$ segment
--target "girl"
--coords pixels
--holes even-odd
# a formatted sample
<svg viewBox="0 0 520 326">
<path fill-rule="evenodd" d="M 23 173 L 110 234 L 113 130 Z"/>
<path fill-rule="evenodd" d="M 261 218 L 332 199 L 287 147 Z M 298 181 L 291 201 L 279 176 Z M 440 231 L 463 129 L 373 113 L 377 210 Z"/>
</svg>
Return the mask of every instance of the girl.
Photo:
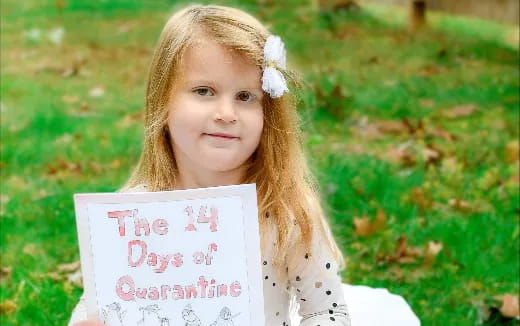
<svg viewBox="0 0 520 326">
<path fill-rule="evenodd" d="M 162 32 L 152 60 L 147 87 L 144 145 L 142 154 L 136 169 L 121 191 L 161 191 L 249 183 L 257 184 L 259 217 L 262 245 L 266 325 L 352 325 L 347 302 L 352 306 L 354 325 L 375 325 L 365 322 L 361 310 L 386 313 L 378 321 L 367 315 L 376 325 L 419 325 L 418 320 L 401 297 L 363 287 L 350 287 L 342 283 L 338 273 L 343 266 L 343 258 L 332 236 L 321 208 L 316 186 L 303 155 L 294 95 L 289 92 L 287 85 L 298 86 L 295 74 L 285 69 L 285 51 L 281 39 L 270 34 L 264 25 L 245 12 L 230 7 L 193 5 L 180 10 L 169 19 Z M 73 313 L 70 325 L 99 325 L 99 321 L 92 320 L 77 322 L 87 318 L 84 304 L 81 300 Z M 360 297 L 356 306 L 356 297 L 359 293 L 365 297 L 367 293 L 373 295 L 369 300 L 386 298 L 384 305 L 375 307 Z M 396 302 L 401 311 L 386 312 L 387 304 Z M 299 306 L 299 317 L 289 308 Z"/>
</svg>

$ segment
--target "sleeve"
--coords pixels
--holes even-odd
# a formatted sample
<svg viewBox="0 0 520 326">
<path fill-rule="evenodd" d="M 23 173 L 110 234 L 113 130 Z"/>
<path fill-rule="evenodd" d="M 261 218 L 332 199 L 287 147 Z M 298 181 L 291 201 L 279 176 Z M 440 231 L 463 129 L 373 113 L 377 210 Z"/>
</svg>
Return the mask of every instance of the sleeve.
<svg viewBox="0 0 520 326">
<path fill-rule="evenodd" d="M 71 317 L 69 321 L 68 326 L 73 326 L 73 324 L 87 319 L 87 311 L 85 301 L 83 293 L 79 301 L 73 310 L 72 313 Z"/>
<path fill-rule="evenodd" d="M 342 282 L 338 272 L 338 265 L 333 255 L 331 250 L 323 237 L 315 236 L 311 248 L 310 252 L 305 252 L 301 244 L 287 256 L 289 282 L 294 289 L 296 296 L 296 300 L 300 308 L 298 312 L 302 318 L 299 326 L 332 325 L 351 326 L 350 316 L 349 316 L 342 288 Z"/>
</svg>

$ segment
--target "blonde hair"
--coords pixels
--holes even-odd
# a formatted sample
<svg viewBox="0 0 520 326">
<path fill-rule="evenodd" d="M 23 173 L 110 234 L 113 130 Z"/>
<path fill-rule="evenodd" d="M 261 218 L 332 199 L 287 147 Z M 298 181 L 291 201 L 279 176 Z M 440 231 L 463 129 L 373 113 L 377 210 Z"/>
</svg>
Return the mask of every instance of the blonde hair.
<svg viewBox="0 0 520 326">
<path fill-rule="evenodd" d="M 298 115 L 296 111 L 296 97 L 290 92 L 279 98 L 263 97 L 264 117 L 264 127 L 259 146 L 251 158 L 244 183 L 257 183 L 259 218 L 262 235 L 266 233 L 266 226 L 277 226 L 277 236 L 273 264 L 282 278 L 286 263 L 286 257 L 290 250 L 297 248 L 302 256 L 310 252 L 311 243 L 315 235 L 324 237 L 340 267 L 344 266 L 343 257 L 333 238 L 323 213 L 315 181 L 308 167 L 302 148 Z M 143 150 L 137 167 L 121 191 L 143 184 L 147 185 L 150 191 L 174 190 L 177 168 L 167 129 L 168 103 L 183 55 L 188 48 L 195 43 L 197 38 L 203 36 L 241 54 L 259 67 L 264 67 L 263 47 L 270 33 L 260 22 L 250 15 L 238 9 L 214 5 L 191 5 L 178 11 L 170 17 L 161 33 L 150 67 L 146 98 L 145 127 Z M 290 86 L 299 87 L 299 81 L 294 72 L 287 70 L 282 72 Z"/>
</svg>

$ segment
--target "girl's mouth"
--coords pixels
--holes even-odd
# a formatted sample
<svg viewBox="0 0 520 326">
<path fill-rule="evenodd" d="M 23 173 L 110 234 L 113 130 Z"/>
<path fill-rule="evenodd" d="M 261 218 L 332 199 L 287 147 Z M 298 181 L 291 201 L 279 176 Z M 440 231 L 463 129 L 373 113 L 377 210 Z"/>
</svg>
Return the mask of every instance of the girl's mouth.
<svg viewBox="0 0 520 326">
<path fill-rule="evenodd" d="M 239 139 L 239 137 L 230 134 L 222 133 L 204 133 L 204 135 L 206 135 L 216 139 L 228 140 Z"/>
</svg>

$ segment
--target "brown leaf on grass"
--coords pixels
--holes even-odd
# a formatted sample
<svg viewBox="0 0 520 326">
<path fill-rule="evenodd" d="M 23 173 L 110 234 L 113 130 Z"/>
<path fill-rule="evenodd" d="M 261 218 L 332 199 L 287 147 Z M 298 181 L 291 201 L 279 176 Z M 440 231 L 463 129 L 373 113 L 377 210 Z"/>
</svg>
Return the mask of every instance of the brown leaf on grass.
<svg viewBox="0 0 520 326">
<path fill-rule="evenodd" d="M 467 104 L 469 105 L 463 105 L 457 106 L 449 110 L 444 112 L 444 115 L 449 118 L 453 119 L 465 117 L 469 116 L 474 113 L 477 109 L 476 105 L 471 104 Z"/>
<path fill-rule="evenodd" d="M 409 247 L 407 244 L 407 240 L 406 236 L 402 236 L 398 239 L 396 248 L 394 253 L 389 255 L 382 254 L 382 253 L 378 254 L 377 261 L 380 262 L 407 264 L 415 263 L 416 261 L 422 254 L 421 250 L 419 248 Z"/>
<path fill-rule="evenodd" d="M 507 143 L 505 148 L 506 154 L 506 162 L 509 163 L 514 163 L 518 161 L 519 161 L 520 157 L 519 153 L 520 151 L 520 144 L 518 140 L 514 140 Z"/>
<path fill-rule="evenodd" d="M 395 120 L 382 120 L 375 123 L 375 124 L 379 131 L 386 134 L 397 134 L 395 135 L 404 134 L 408 134 L 410 130 L 408 126 L 404 122 Z"/>
<path fill-rule="evenodd" d="M 99 163 L 95 162 L 90 162 L 90 164 L 89 164 L 91 168 L 95 174 L 100 174 L 103 170 L 102 166 Z"/>
<path fill-rule="evenodd" d="M 10 197 L 4 194 L 1 194 L 0 197 L 0 205 L 3 206 L 7 204 L 9 202 L 10 198 Z"/>
<path fill-rule="evenodd" d="M 105 93 L 105 88 L 102 86 L 98 86 L 89 90 L 89 96 L 95 98 L 102 97 Z"/>
<path fill-rule="evenodd" d="M 40 189 L 33 195 L 32 199 L 35 200 L 39 200 L 48 197 L 50 194 L 44 189 Z"/>
<path fill-rule="evenodd" d="M 431 136 L 444 139 L 448 141 L 453 141 L 457 140 L 457 137 L 441 127 L 434 127 L 430 128 L 427 128 L 426 134 Z"/>
<path fill-rule="evenodd" d="M 80 260 L 75 262 L 64 264 L 58 265 L 57 270 L 61 272 L 73 272 L 79 270 L 81 266 L 80 264 Z"/>
<path fill-rule="evenodd" d="M 2 282 L 6 281 L 11 277 L 12 273 L 12 267 L 10 266 L 6 267 L 1 267 L 0 270 L 0 282 Z"/>
<path fill-rule="evenodd" d="M 50 278 L 52 280 L 59 282 L 63 280 L 64 278 L 65 277 L 61 274 L 56 272 L 50 272 L 46 274 L 45 277 Z"/>
<path fill-rule="evenodd" d="M 433 108 L 435 106 L 435 102 L 431 99 L 427 98 L 421 98 L 423 99 L 419 99 L 419 103 L 422 107 L 429 108 Z"/>
<path fill-rule="evenodd" d="M 12 314 L 18 307 L 16 303 L 12 300 L 5 300 L 0 303 L 0 313 L 1 315 L 5 315 Z"/>
<path fill-rule="evenodd" d="M 449 206 L 450 206 L 459 211 L 464 212 L 471 212 L 475 210 L 475 209 L 471 204 L 466 201 L 457 198 L 455 199 L 450 199 L 448 202 Z"/>
<path fill-rule="evenodd" d="M 88 103 L 84 102 L 83 101 L 80 105 L 75 107 L 68 110 L 68 115 L 72 116 L 73 117 L 80 117 L 95 116 L 96 114 Z"/>
<path fill-rule="evenodd" d="M 500 308 L 500 312 L 501 312 L 503 316 L 510 318 L 519 318 L 520 316 L 519 305 L 519 299 L 518 295 L 508 294 L 506 294 L 502 296 L 501 297 L 502 306 Z"/>
<path fill-rule="evenodd" d="M 426 66 L 422 67 L 420 72 L 419 73 L 420 75 L 425 76 L 430 76 L 439 74 L 444 71 L 443 70 L 442 67 L 433 65 L 424 65 Z"/>
<path fill-rule="evenodd" d="M 422 153 L 424 161 L 427 166 L 431 164 L 434 164 L 441 160 L 443 156 L 443 152 L 432 144 L 428 144 L 426 148 L 423 148 Z"/>
<path fill-rule="evenodd" d="M 515 186 L 516 186 L 520 185 L 520 175 L 519 173 L 515 173 L 517 174 L 511 176 L 505 183 L 508 184 Z"/>
<path fill-rule="evenodd" d="M 59 177 L 71 175 L 80 175 L 82 171 L 82 168 L 80 163 L 71 162 L 63 159 L 59 159 L 56 163 L 48 166 L 45 173 L 47 176 L 59 178 Z"/>
<path fill-rule="evenodd" d="M 423 190 L 419 187 L 417 187 L 412 190 L 412 199 L 415 204 L 422 209 L 428 209 L 432 207 L 433 205 L 433 201 L 429 194 L 425 194 Z"/>
<path fill-rule="evenodd" d="M 119 159 L 116 159 L 110 163 L 110 167 L 113 169 L 116 169 L 120 167 L 121 163 Z"/>
<path fill-rule="evenodd" d="M 72 95 L 63 95 L 62 98 L 63 102 L 70 104 L 74 104 L 80 101 L 79 97 Z"/>
<path fill-rule="evenodd" d="M 23 247 L 22 252 L 25 254 L 35 257 L 37 252 L 37 246 L 33 243 L 28 243 Z"/>
<path fill-rule="evenodd" d="M 130 114 L 124 117 L 117 122 L 116 125 L 119 128 L 125 128 L 139 123 L 143 121 L 144 117 L 144 110 L 140 110 L 138 111 Z"/>
<path fill-rule="evenodd" d="M 436 257 L 443 247 L 443 245 L 441 242 L 429 241 L 427 246 L 425 252 L 423 263 L 423 266 L 428 267 L 430 267 L 434 262 Z"/>
<path fill-rule="evenodd" d="M 57 272 L 51 272 L 46 275 L 53 280 L 59 281 L 63 281 L 64 280 L 73 284 L 79 287 L 83 286 L 82 285 L 82 279 L 81 266 L 80 261 L 76 261 L 71 263 L 63 264 L 57 266 Z"/>
<path fill-rule="evenodd" d="M 382 156 L 390 161 L 401 165 L 406 167 L 415 166 L 416 160 L 413 152 L 408 149 L 408 144 L 402 144 L 397 147 L 390 147 L 389 145 L 387 150 Z"/>
<path fill-rule="evenodd" d="M 380 208 L 378 208 L 377 214 L 374 222 L 371 222 L 369 218 L 365 216 L 360 218 L 354 217 L 353 221 L 355 228 L 355 234 L 361 236 L 368 236 L 373 234 L 384 228 L 386 225 L 386 213 Z"/>
<path fill-rule="evenodd" d="M 66 280 L 71 283 L 77 286 L 78 287 L 82 287 L 82 274 L 81 270 L 76 270 L 76 271 L 69 273 L 66 274 Z"/>
</svg>

